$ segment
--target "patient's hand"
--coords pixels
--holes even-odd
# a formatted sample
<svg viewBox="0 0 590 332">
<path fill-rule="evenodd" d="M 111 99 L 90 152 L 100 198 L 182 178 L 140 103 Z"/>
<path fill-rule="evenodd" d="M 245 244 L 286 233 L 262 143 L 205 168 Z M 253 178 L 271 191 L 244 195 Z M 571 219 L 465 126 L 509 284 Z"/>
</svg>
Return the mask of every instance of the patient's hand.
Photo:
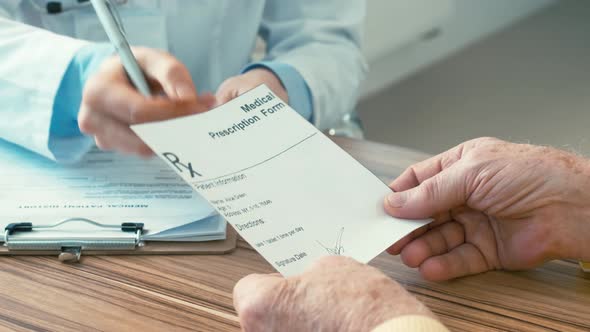
<svg viewBox="0 0 590 332">
<path fill-rule="evenodd" d="M 426 307 L 400 285 L 373 267 L 359 263 L 349 258 L 333 256 L 320 259 L 308 270 L 300 276 L 285 279 L 278 275 L 250 275 L 241 280 L 234 288 L 234 303 L 244 331 L 369 331 L 390 319 L 405 315 L 420 315 L 435 317 Z"/>
<path fill-rule="evenodd" d="M 411 267 L 419 267 L 424 278 L 432 280 L 443 280 L 498 269 L 520 270 L 532 268 L 552 259 L 563 258 L 590 259 L 590 168 L 589 161 L 579 156 L 552 148 L 510 143 L 495 139 L 483 138 L 467 142 L 435 157 L 412 166 L 390 185 L 395 192 L 385 200 L 385 209 L 393 216 L 404 218 L 422 218 L 434 216 L 437 221 L 432 225 L 423 227 L 398 242 L 387 251 L 393 254 L 401 254 L 404 263 Z"/>
</svg>

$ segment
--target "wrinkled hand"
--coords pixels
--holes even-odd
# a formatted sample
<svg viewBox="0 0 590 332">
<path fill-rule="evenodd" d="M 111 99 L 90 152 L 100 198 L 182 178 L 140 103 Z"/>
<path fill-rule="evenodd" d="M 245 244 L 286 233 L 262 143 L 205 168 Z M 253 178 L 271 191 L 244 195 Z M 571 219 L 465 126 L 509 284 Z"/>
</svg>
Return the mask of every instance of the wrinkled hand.
<svg viewBox="0 0 590 332">
<path fill-rule="evenodd" d="M 289 102 L 287 93 L 281 82 L 273 72 L 263 68 L 256 68 L 245 72 L 247 73 L 232 77 L 223 82 L 216 94 L 218 106 L 232 100 L 242 94 L 262 84 L 266 84 L 280 99 L 287 103 Z"/>
<path fill-rule="evenodd" d="M 134 48 L 134 53 L 150 84 L 154 97 L 145 97 L 138 92 L 130 82 L 118 57 L 112 57 L 106 60 L 98 71 L 90 78 L 85 86 L 78 120 L 81 131 L 88 135 L 93 136 L 98 147 L 105 150 L 115 150 L 119 152 L 144 156 L 150 156 L 152 153 L 148 146 L 129 128 L 130 125 L 147 122 L 164 120 L 206 111 L 214 105 L 216 99 L 211 95 L 198 96 L 189 73 L 185 66 L 172 56 L 164 52 L 145 48 Z"/>
<path fill-rule="evenodd" d="M 385 207 L 390 215 L 402 218 L 422 218 L 434 216 L 436 221 L 431 225 L 420 228 L 391 247 L 388 251 L 392 254 L 400 254 L 404 263 L 411 267 L 419 267 L 424 278 L 432 280 L 444 280 L 499 269 L 518 270 L 532 268 L 552 259 L 563 258 L 589 259 L 590 248 L 587 239 L 590 234 L 590 167 L 584 158 L 552 148 L 510 143 L 490 138 L 483 138 L 467 142 L 437 156 L 412 166 L 390 185 L 395 192 L 385 200 Z"/>
<path fill-rule="evenodd" d="M 368 331 L 393 318 L 405 315 L 417 315 L 434 316 L 427 308 L 401 286 L 376 269 L 345 257 L 333 256 L 320 259 L 308 270 L 300 276 L 285 279 L 279 275 L 250 275 L 238 282 L 234 289 L 234 303 L 244 331 Z"/>
</svg>

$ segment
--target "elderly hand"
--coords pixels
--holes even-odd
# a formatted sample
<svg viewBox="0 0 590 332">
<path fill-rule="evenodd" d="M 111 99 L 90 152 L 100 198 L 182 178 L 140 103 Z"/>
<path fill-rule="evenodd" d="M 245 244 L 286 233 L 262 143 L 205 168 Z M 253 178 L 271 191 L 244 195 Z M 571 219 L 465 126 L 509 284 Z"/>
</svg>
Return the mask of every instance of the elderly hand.
<svg viewBox="0 0 590 332">
<path fill-rule="evenodd" d="M 563 258 L 590 259 L 590 243 L 587 239 L 590 234 L 590 165 L 584 158 L 555 149 L 522 144 L 514 144 L 491 138 L 483 138 L 467 142 L 437 156 L 412 166 L 390 185 L 394 192 L 385 201 L 385 209 L 393 216 L 404 218 L 421 218 L 434 216 L 436 221 L 431 225 L 423 227 L 398 242 L 388 250 L 392 254 L 400 254 L 404 263 L 411 267 L 418 267 L 425 278 L 431 280 L 444 280 L 499 269 L 518 270 L 532 268 L 552 259 Z"/>
<path fill-rule="evenodd" d="M 243 74 L 229 78 L 221 84 L 216 94 L 218 106 L 227 102 L 228 102 L 242 94 L 262 84 L 266 84 L 280 99 L 287 103 L 289 102 L 287 93 L 281 82 L 273 72 L 261 67 L 250 70 Z"/>
<path fill-rule="evenodd" d="M 190 75 L 185 66 L 172 56 L 160 51 L 144 48 L 134 48 L 134 53 L 151 86 L 154 97 L 145 97 L 138 92 L 130 82 L 118 57 L 111 57 L 104 62 L 98 72 L 91 77 L 85 86 L 78 120 L 81 131 L 94 137 L 98 147 L 107 150 L 115 150 L 119 152 L 144 156 L 148 156 L 152 153 L 148 146 L 128 127 L 133 124 L 164 120 L 206 111 L 210 109 L 215 103 L 215 99 L 212 95 L 198 96 Z"/>
<path fill-rule="evenodd" d="M 369 331 L 388 320 L 405 315 L 422 315 L 435 318 L 430 311 L 400 285 L 376 269 L 345 257 L 333 256 L 320 259 L 308 270 L 300 276 L 285 279 L 278 275 L 251 275 L 238 282 L 234 289 L 234 303 L 244 331 Z"/>
</svg>

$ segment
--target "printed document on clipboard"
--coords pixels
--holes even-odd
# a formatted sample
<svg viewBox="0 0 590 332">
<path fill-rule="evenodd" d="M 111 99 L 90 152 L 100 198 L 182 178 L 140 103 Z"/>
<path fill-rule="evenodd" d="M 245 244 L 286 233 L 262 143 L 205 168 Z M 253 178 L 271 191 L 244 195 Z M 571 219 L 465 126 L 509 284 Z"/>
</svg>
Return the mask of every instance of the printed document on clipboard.
<svg viewBox="0 0 590 332">
<path fill-rule="evenodd" d="M 226 220 L 215 212 L 214 208 L 188 185 L 172 170 L 158 158 L 148 160 L 95 150 L 91 151 L 80 163 L 73 165 L 61 165 L 9 143 L 0 140 L 0 217 L 0 226 L 3 231 L 11 223 L 26 223 L 46 227 L 42 232 L 34 230 L 27 232 L 26 237 L 77 238 L 97 238 L 97 225 L 120 225 L 124 223 L 142 223 L 142 228 L 141 241 L 176 241 L 193 242 L 221 240 L 226 236 Z M 117 234 L 116 230 L 100 230 L 105 233 Z M 6 237 L 0 237 L 0 242 L 6 241 Z"/>
</svg>

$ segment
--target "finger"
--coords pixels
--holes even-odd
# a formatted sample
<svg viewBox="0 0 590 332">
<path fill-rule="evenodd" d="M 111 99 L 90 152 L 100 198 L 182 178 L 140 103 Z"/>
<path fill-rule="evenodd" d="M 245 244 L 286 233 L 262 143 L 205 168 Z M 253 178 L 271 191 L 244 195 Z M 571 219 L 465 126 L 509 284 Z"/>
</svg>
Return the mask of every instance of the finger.
<svg viewBox="0 0 590 332">
<path fill-rule="evenodd" d="M 450 211 L 446 211 L 433 216 L 434 221 L 415 230 L 398 241 L 391 246 L 386 250 L 389 254 L 394 255 L 399 255 L 404 247 L 409 243 L 429 230 L 445 223 L 452 220 L 452 217 Z"/>
<path fill-rule="evenodd" d="M 424 278 L 431 281 L 440 281 L 452 279 L 464 276 L 477 274 L 491 270 L 491 269 L 481 251 L 473 245 L 469 243 L 464 243 L 447 253 L 439 256 L 435 256 L 428 259 L 421 264 L 419 270 Z"/>
<path fill-rule="evenodd" d="M 211 96 L 204 98 L 205 104 L 195 100 L 173 100 L 159 97 L 147 98 L 143 96 L 130 86 L 126 84 L 119 84 L 107 86 L 106 83 L 96 91 L 89 92 L 88 97 L 84 103 L 86 107 L 95 112 L 103 113 L 125 124 L 135 124 L 147 122 L 160 121 L 203 112 L 209 110 L 214 102 Z"/>
<path fill-rule="evenodd" d="M 114 150 L 120 153 L 130 155 L 134 155 L 146 158 L 150 157 L 154 155 L 153 151 L 138 137 L 127 127 L 122 126 L 116 131 L 118 131 L 116 135 L 103 135 L 95 136 L 96 145 L 102 150 Z"/>
<path fill-rule="evenodd" d="M 252 274 L 243 278 L 234 286 L 233 293 L 233 299 L 235 308 L 241 318 L 244 317 L 257 316 L 263 314 L 266 308 L 267 302 L 271 300 L 275 289 L 278 289 L 286 280 L 278 274 Z"/>
<path fill-rule="evenodd" d="M 216 95 L 217 105 L 222 105 L 232 100 L 237 97 L 238 93 L 237 90 L 233 89 L 227 84 L 223 84 L 217 92 Z"/>
<path fill-rule="evenodd" d="M 173 56 L 165 52 L 149 49 L 140 49 L 142 52 L 136 52 L 138 61 L 148 79 L 157 81 L 161 86 L 167 96 L 172 99 L 185 99 L 183 100 L 197 99 L 197 91 L 189 71 L 186 66 Z"/>
<path fill-rule="evenodd" d="M 464 228 L 458 222 L 449 222 L 432 229 L 412 241 L 404 247 L 401 253 L 402 262 L 410 267 L 418 267 L 427 259 L 434 256 L 438 256 L 448 252 L 465 242 Z"/>
<path fill-rule="evenodd" d="M 466 190 L 465 176 L 466 171 L 458 163 L 451 167 L 426 180 L 417 186 L 408 190 L 400 192 L 395 192 L 388 195 L 385 202 L 385 211 L 394 217 L 410 219 L 417 219 L 426 218 L 440 214 L 453 208 L 464 204 L 467 195 Z"/>
<path fill-rule="evenodd" d="M 219 106 L 224 104 L 232 100 L 236 97 L 236 94 L 235 94 L 230 91 L 219 94 L 217 94 L 216 97 L 216 102 L 217 100 L 216 106 Z"/>
<path fill-rule="evenodd" d="M 108 114 L 122 122 L 128 124 L 162 120 L 207 111 L 216 103 L 212 94 L 206 94 L 200 98 L 192 98 L 185 100 L 173 99 L 158 97 L 146 97 L 140 94 L 129 82 L 122 67 L 116 58 L 108 62 L 101 74 L 92 76 L 85 86 L 82 106 L 89 107 L 92 111 Z M 151 58 L 161 58 L 159 51 L 150 50 L 146 52 L 152 56 L 146 56 L 145 52 L 140 52 L 144 66 L 150 66 L 149 62 Z M 149 76 L 150 85 L 158 90 L 164 88 L 160 82 Z M 153 56 L 155 52 L 159 56 Z M 168 92 L 171 87 L 167 86 Z"/>
<path fill-rule="evenodd" d="M 136 124 L 149 122 L 162 121 L 205 112 L 211 109 L 214 100 L 210 99 L 205 99 L 205 103 L 195 100 L 171 100 L 163 98 L 147 99 L 143 98 L 135 104 L 128 105 L 126 111 L 127 114 L 120 115 L 121 118 L 125 119 L 124 123 L 132 124 Z"/>
<path fill-rule="evenodd" d="M 87 115 L 90 119 L 84 121 L 91 121 L 91 127 L 95 129 L 92 134 L 94 135 L 97 146 L 103 150 L 115 150 L 127 154 L 132 154 L 145 157 L 150 156 L 153 154 L 152 150 L 136 135 L 126 126 L 109 117 L 99 113 L 91 113 Z"/>
<path fill-rule="evenodd" d="M 427 179 L 432 177 L 451 166 L 461 158 L 464 145 L 462 144 L 447 151 L 411 166 L 407 169 L 396 179 L 389 185 L 394 191 L 404 191 L 417 186 Z"/>
<path fill-rule="evenodd" d="M 428 231 L 429 229 L 429 225 L 424 225 L 404 237 L 395 243 L 390 247 L 386 250 L 389 254 L 394 255 L 399 255 L 404 247 L 411 242 L 416 238 L 422 235 Z"/>
<path fill-rule="evenodd" d="M 216 96 L 209 92 L 208 92 L 201 94 L 199 97 L 199 103 L 205 106 L 206 106 L 207 110 L 209 110 L 217 105 L 217 100 Z"/>
</svg>

